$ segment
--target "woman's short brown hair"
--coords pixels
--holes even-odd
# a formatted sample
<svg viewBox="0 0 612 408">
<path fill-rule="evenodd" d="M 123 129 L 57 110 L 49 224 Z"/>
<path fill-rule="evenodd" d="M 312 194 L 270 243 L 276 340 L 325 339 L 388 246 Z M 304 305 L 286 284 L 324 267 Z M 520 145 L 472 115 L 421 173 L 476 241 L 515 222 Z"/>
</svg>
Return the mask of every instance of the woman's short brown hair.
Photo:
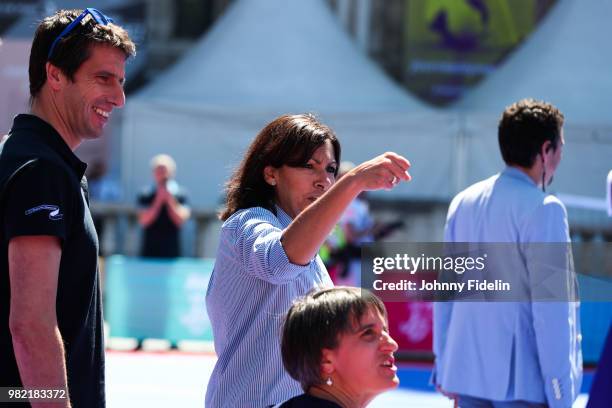
<svg viewBox="0 0 612 408">
<path fill-rule="evenodd" d="M 226 206 L 219 216 L 223 221 L 239 210 L 254 207 L 263 207 L 275 213 L 274 202 L 275 190 L 264 180 L 263 169 L 268 166 L 279 168 L 284 165 L 296 167 L 305 165 L 317 149 L 328 140 L 333 144 L 335 161 L 340 164 L 340 144 L 331 128 L 321 123 L 312 114 L 302 114 L 298 115 L 284 115 L 277 118 L 262 129 L 251 144 L 242 161 L 226 185 Z"/>
<path fill-rule="evenodd" d="M 352 332 L 366 313 L 370 310 L 376 310 L 387 320 L 386 308 L 381 300 L 366 289 L 340 286 L 312 293 L 294 303 L 288 312 L 284 323 L 281 344 L 282 359 L 285 369 L 291 377 L 300 383 L 305 392 L 312 386 L 323 383 L 321 372 L 322 349 L 335 349 L 339 344 L 340 335 Z"/>
</svg>

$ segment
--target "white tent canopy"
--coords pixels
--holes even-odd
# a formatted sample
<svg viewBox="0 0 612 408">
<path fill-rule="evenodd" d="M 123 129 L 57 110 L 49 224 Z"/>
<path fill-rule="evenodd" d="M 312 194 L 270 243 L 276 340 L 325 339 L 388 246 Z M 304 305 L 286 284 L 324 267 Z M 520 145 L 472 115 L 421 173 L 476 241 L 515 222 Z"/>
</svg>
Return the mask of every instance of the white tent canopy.
<svg viewBox="0 0 612 408">
<path fill-rule="evenodd" d="M 344 159 L 360 162 L 388 150 L 396 151 L 411 159 L 413 181 L 383 194 L 388 197 L 448 199 L 462 188 L 503 169 L 496 138 L 497 119 L 504 107 L 515 100 L 530 96 L 547 99 L 559 106 L 567 116 L 565 156 L 551 191 L 599 198 L 612 155 L 612 115 L 605 115 L 612 105 L 612 76 L 608 75 L 612 54 L 590 44 L 611 48 L 601 40 L 612 37 L 610 25 L 602 21 L 612 6 L 602 0 L 578 1 L 560 0 L 533 35 L 489 79 L 458 105 L 443 112 L 427 107 L 394 84 L 352 44 L 322 0 L 237 0 L 204 38 L 178 63 L 128 102 L 125 114 L 122 153 L 123 184 L 129 198 L 134 196 L 138 188 L 151 182 L 150 170 L 145 164 L 156 153 L 168 153 L 177 159 L 179 181 L 191 191 L 192 204 L 197 207 L 210 207 L 219 203 L 223 193 L 223 186 L 254 136 L 270 120 L 282 113 L 313 112 L 335 129 L 342 143 Z"/>
<path fill-rule="evenodd" d="M 462 117 L 462 134 L 468 151 L 473 155 L 472 160 L 482 160 L 482 169 L 466 176 L 465 182 L 470 183 L 499 168 L 499 155 L 495 138 L 497 122 L 504 108 L 517 100 L 527 97 L 549 101 L 558 107 L 565 115 L 565 135 L 566 143 L 563 160 L 557 172 L 551 190 L 564 194 L 604 198 L 604 184 L 607 173 L 612 166 L 612 76 L 610 72 L 612 65 L 612 46 L 607 39 L 612 38 L 612 26 L 609 19 L 612 14 L 612 3 L 604 0 L 589 0 L 583 1 L 559 0 L 529 39 L 508 58 L 506 62 L 479 86 L 453 107 Z"/>
<path fill-rule="evenodd" d="M 247 110 L 272 111 L 279 109 L 283 111 L 361 112 L 429 111 L 425 105 L 412 98 L 388 79 L 376 65 L 365 58 L 339 26 L 322 0 L 308 1 L 288 0 L 284 1 L 238 0 L 202 40 L 180 61 L 141 93 L 139 98 L 233 111 Z"/>
<path fill-rule="evenodd" d="M 534 33 L 507 61 L 477 88 L 455 106 L 465 112 L 488 112 L 498 115 L 508 104 L 525 97 L 534 97 L 552 102 L 566 114 L 568 124 L 589 125 L 607 125 L 612 123 L 612 76 L 610 72 L 612 65 L 612 46 L 609 40 L 612 36 L 612 25 L 609 20 L 612 15 L 612 2 L 605 0 L 559 0 Z"/>
<path fill-rule="evenodd" d="M 125 185 L 131 197 L 139 186 L 150 182 L 150 170 L 142 165 L 154 154 L 165 152 L 174 156 L 178 164 L 178 180 L 190 190 L 194 205 L 215 206 L 223 194 L 222 187 L 252 139 L 263 126 L 279 114 L 313 112 L 335 129 L 343 145 L 343 158 L 358 162 L 388 150 L 395 150 L 409 157 L 428 157 L 435 147 L 441 157 L 436 171 L 416 165 L 413 172 L 416 180 L 412 185 L 400 188 L 394 194 L 415 194 L 426 197 L 452 193 L 447 177 L 452 159 L 450 141 L 456 132 L 452 119 L 440 114 L 413 98 L 387 78 L 379 68 L 365 57 L 348 38 L 322 0 L 238 0 L 199 43 L 182 60 L 127 103 L 123 142 Z"/>
</svg>

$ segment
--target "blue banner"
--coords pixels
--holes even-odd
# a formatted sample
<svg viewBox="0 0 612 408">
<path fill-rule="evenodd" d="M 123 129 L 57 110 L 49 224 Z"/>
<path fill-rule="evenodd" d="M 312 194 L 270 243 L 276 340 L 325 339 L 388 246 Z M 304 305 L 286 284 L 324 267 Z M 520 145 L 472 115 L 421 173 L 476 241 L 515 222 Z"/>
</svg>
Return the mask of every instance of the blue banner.
<svg viewBox="0 0 612 408">
<path fill-rule="evenodd" d="M 213 336 L 205 305 L 205 294 L 214 264 L 214 259 L 177 258 L 173 260 L 136 258 L 121 256 L 107 257 L 104 288 L 105 298 L 105 318 L 110 327 L 110 337 L 130 337 L 140 339 L 151 338 L 166 339 L 172 342 L 183 340 L 213 341 Z"/>
</svg>

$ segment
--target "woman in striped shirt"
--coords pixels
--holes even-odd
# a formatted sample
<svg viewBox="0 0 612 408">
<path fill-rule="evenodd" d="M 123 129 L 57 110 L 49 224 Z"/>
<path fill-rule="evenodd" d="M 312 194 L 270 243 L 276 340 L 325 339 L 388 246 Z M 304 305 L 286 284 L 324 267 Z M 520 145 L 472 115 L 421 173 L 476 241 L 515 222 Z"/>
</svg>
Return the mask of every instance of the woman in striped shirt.
<svg viewBox="0 0 612 408">
<path fill-rule="evenodd" d="M 335 184 L 340 157 L 340 145 L 333 131 L 310 115 L 283 115 L 267 125 L 256 137 L 227 185 L 226 207 L 220 216 L 223 221 L 215 264 L 206 295 L 206 306 L 212 325 L 218 359 L 207 387 L 206 407 L 268 407 L 282 402 L 302 392 L 300 385 L 285 372 L 280 353 L 280 328 L 285 315 L 294 300 L 314 289 L 334 286 L 317 254 L 320 247 L 350 202 L 363 190 L 391 189 L 402 180 L 409 180 L 409 162 L 400 155 L 388 152 L 356 167 Z"/>
</svg>

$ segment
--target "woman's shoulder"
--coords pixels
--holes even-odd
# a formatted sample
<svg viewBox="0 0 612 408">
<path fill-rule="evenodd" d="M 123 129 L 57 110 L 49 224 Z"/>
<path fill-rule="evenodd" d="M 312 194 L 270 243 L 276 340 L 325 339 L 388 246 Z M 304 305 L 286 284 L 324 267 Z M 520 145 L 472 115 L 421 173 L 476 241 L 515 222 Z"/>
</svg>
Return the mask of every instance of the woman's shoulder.
<svg viewBox="0 0 612 408">
<path fill-rule="evenodd" d="M 306 394 L 302 394 L 291 399 L 281 404 L 279 408 L 341 408 L 339 405 L 331 401 L 326 400 L 319 398 Z"/>
<path fill-rule="evenodd" d="M 242 209 L 231 215 L 223 224 L 222 229 L 234 229 L 246 224 L 265 222 L 276 226 L 280 225 L 277 216 L 271 211 L 263 207 L 249 207 L 251 208 Z"/>
</svg>

